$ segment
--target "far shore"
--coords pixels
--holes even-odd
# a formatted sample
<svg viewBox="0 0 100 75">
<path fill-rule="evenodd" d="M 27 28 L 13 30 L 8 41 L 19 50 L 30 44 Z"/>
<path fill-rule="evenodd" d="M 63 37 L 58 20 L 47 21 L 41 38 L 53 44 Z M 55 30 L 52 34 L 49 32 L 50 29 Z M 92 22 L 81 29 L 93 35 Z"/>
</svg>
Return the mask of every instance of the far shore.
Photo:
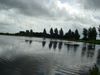
<svg viewBox="0 0 100 75">
<path fill-rule="evenodd" d="M 54 39 L 59 40 L 69 41 L 80 42 L 88 43 L 100 45 L 100 40 L 81 40 L 83 39 L 75 40 L 70 40 L 66 39 L 54 38 L 47 37 L 39 36 L 31 36 L 19 35 L 12 34 L 6 33 L 0 33 L 0 35 L 13 36 L 18 36 L 23 37 L 21 36 L 26 37 L 34 37 L 47 39 L 46 38 L 52 39 L 56 40 Z"/>
</svg>

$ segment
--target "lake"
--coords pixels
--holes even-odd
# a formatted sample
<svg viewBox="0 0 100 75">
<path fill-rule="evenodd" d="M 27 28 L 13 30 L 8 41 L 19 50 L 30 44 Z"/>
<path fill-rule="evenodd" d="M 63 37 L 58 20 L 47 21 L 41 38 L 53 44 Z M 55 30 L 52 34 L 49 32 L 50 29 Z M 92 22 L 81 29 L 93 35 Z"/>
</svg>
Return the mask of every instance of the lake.
<svg viewBox="0 0 100 75">
<path fill-rule="evenodd" d="M 50 39 L 38 38 L 22 37 L 8 36 L 1 36 L 0 34 L 0 75 L 85 75 L 85 74 L 89 69 L 90 68 L 95 64 L 98 64 L 96 65 L 100 66 L 100 59 L 98 58 L 97 58 L 100 52 L 100 45 L 91 44 L 87 43 L 75 42 L 71 41 L 57 40 Z"/>
</svg>

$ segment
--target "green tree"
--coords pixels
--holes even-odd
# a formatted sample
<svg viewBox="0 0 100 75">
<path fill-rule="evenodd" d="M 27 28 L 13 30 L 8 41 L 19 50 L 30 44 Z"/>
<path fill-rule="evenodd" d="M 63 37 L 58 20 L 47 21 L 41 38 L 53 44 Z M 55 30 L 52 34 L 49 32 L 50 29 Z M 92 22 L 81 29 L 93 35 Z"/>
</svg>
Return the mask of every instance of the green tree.
<svg viewBox="0 0 100 75">
<path fill-rule="evenodd" d="M 75 40 L 79 40 L 80 36 L 80 35 L 77 29 L 76 28 L 74 35 Z"/>
<path fill-rule="evenodd" d="M 91 26 L 88 30 L 88 39 L 91 40 L 93 39 L 92 29 Z"/>
<path fill-rule="evenodd" d="M 30 33 L 29 30 L 26 30 L 26 33 L 29 34 Z"/>
<path fill-rule="evenodd" d="M 83 34 L 82 32 L 83 36 L 83 38 L 85 41 L 88 37 L 88 30 L 85 28 L 83 28 Z"/>
<path fill-rule="evenodd" d="M 73 33 L 72 32 L 70 28 L 69 31 L 68 30 L 66 37 L 68 38 L 66 39 L 71 39 L 73 37 L 71 37 Z"/>
<path fill-rule="evenodd" d="M 58 35 L 58 29 L 56 27 L 54 30 L 55 35 Z"/>
<path fill-rule="evenodd" d="M 43 34 L 47 34 L 47 32 L 45 28 L 43 31 Z"/>
<path fill-rule="evenodd" d="M 64 34 L 62 27 L 59 32 L 59 36 L 62 38 Z"/>
<path fill-rule="evenodd" d="M 99 33 L 99 37 L 100 35 L 100 24 L 98 29 Z"/>
<path fill-rule="evenodd" d="M 72 30 L 70 38 L 71 40 L 75 40 L 75 34 Z"/>
<path fill-rule="evenodd" d="M 54 31 L 53 33 L 53 28 L 51 28 L 50 31 L 50 35 L 53 35 Z"/>
<path fill-rule="evenodd" d="M 32 28 L 30 31 L 31 35 L 33 32 Z"/>
<path fill-rule="evenodd" d="M 96 28 L 95 27 L 91 28 L 91 26 L 88 30 L 88 39 L 91 40 L 96 40 L 97 34 Z"/>
<path fill-rule="evenodd" d="M 96 41 L 97 33 L 96 28 L 94 26 L 92 29 L 92 33 L 93 39 L 95 39 Z"/>
</svg>

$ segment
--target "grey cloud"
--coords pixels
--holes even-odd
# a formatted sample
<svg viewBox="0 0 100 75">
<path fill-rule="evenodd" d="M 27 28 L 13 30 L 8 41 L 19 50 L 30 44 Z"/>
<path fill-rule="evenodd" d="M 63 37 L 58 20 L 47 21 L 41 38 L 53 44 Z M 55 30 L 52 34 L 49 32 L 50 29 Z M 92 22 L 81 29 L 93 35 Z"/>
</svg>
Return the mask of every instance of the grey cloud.
<svg viewBox="0 0 100 75">
<path fill-rule="evenodd" d="M 13 8 L 17 9 L 22 13 L 29 15 L 34 15 L 34 16 L 38 15 L 38 16 L 42 15 L 46 16 L 44 15 L 49 15 L 50 14 L 47 8 L 46 3 L 48 1 L 44 0 L 0 0 L 0 8 L 3 9 L 9 9 Z"/>
<path fill-rule="evenodd" d="M 100 9 L 100 0 L 82 0 L 82 2 L 85 8 L 88 9 Z"/>
<path fill-rule="evenodd" d="M 10 24 L 5 22 L 4 24 L 4 22 L 0 22 L 0 26 L 1 26 L 12 25 Z"/>
<path fill-rule="evenodd" d="M 92 24 L 94 25 L 98 22 L 98 26 L 100 22 L 99 23 L 98 21 L 98 17 L 92 17 L 90 16 L 95 13 L 90 13 L 92 12 L 90 9 L 88 13 L 87 10 L 89 9 L 80 8 L 79 10 L 79 7 L 75 5 L 76 6 L 71 5 L 70 2 L 68 3 L 68 7 L 67 5 L 65 10 L 65 8 L 61 8 L 60 10 L 61 5 L 57 5 L 57 1 L 63 1 L 60 3 L 63 3 L 67 1 L 73 1 L 75 0 L 0 0 L 0 17 L 1 15 L 0 24 L 0 29 L 4 28 L 4 30 L 10 30 L 11 27 L 14 27 L 11 29 L 16 30 L 18 30 L 15 28 L 23 29 L 32 28 L 37 31 L 43 30 L 43 28 L 54 27 L 62 28 L 60 27 L 62 27 L 65 31 L 67 27 L 75 29 L 73 28 L 79 28 L 79 29 L 83 27 L 81 26 L 85 27 L 91 26 Z M 86 7 L 84 8 L 99 8 L 99 4 L 97 3 L 100 3 L 100 1 L 98 0 L 81 0 L 84 1 L 80 3 Z M 48 2 L 51 1 L 51 3 Z M 3 12 L 1 11 L 2 9 L 3 11 Z M 85 13 L 82 12 L 85 11 Z M 98 16 L 97 14 L 96 16 Z M 41 25 L 41 29 L 40 27 Z M 85 23 L 85 26 L 84 25 Z M 37 29 L 34 29 L 35 28 Z"/>
</svg>

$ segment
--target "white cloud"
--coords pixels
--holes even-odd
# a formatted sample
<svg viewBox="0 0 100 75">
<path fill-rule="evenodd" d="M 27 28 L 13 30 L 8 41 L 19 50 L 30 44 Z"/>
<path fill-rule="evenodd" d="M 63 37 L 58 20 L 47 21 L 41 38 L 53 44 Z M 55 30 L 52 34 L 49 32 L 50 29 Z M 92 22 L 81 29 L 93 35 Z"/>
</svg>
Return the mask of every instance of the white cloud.
<svg viewBox="0 0 100 75">
<path fill-rule="evenodd" d="M 35 31 L 41 31 L 44 29 L 42 28 L 47 28 L 49 30 L 50 27 L 55 27 L 53 28 L 59 27 L 57 28 L 62 28 L 66 31 L 68 30 L 66 29 L 72 28 L 74 31 L 74 28 L 78 28 L 94 26 L 98 26 L 100 24 L 99 20 L 100 22 L 99 10 L 94 12 L 93 10 L 89 10 L 84 8 L 83 5 L 84 2 L 82 2 L 79 0 L 68 0 L 64 1 L 58 0 L 0 0 L 0 27 L 1 29 L 4 28 L 2 31 L 9 31 L 9 30 L 13 32 L 13 31 L 17 31 L 21 30 L 30 29 L 32 28 Z"/>
</svg>

